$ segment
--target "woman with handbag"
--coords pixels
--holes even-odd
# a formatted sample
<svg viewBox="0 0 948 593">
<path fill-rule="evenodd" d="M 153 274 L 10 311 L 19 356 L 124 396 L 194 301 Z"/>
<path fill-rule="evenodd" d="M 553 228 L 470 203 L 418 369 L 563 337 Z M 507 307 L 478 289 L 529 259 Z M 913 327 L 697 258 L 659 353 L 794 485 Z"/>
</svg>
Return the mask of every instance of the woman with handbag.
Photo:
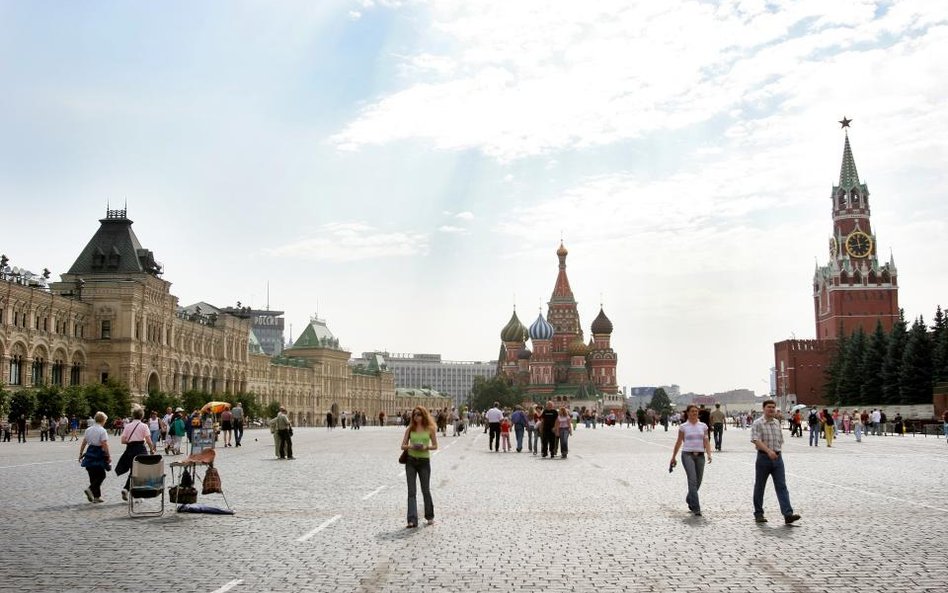
<svg viewBox="0 0 948 593">
<path fill-rule="evenodd" d="M 148 450 L 153 455 L 156 450 L 156 445 L 152 442 L 148 425 L 143 423 L 144 409 L 140 407 L 135 407 L 132 412 L 133 420 L 124 426 L 121 438 L 121 443 L 127 446 L 115 468 L 116 474 L 120 476 L 128 472 L 129 474 L 122 491 L 122 499 L 127 500 L 131 474 L 130 471 L 134 458 L 139 455 L 145 455 Z"/>
<path fill-rule="evenodd" d="M 408 507 L 406 528 L 415 528 L 418 524 L 418 517 L 416 497 L 416 477 L 420 480 L 424 504 L 424 517 L 429 525 L 434 524 L 434 511 L 433 502 L 430 491 L 430 478 L 431 472 L 430 463 L 431 451 L 438 449 L 437 436 L 437 426 L 427 409 L 422 406 L 416 406 L 412 411 L 410 423 L 405 431 L 401 445 L 402 451 L 406 453 L 406 474 L 408 490 Z"/>
<path fill-rule="evenodd" d="M 80 447 L 79 458 L 80 465 L 88 471 L 90 485 L 84 492 L 89 502 L 102 503 L 101 492 L 101 486 L 106 476 L 106 472 L 111 469 L 111 457 L 108 442 L 108 434 L 104 426 L 108 416 L 100 411 L 95 414 L 95 423 L 86 430 Z"/>
</svg>

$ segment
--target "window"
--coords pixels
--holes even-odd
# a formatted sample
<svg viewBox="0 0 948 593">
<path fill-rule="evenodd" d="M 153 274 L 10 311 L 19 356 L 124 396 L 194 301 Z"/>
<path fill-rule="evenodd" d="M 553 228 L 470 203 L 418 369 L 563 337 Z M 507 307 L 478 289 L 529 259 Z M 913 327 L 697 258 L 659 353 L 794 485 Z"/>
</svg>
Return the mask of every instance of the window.
<svg viewBox="0 0 948 593">
<path fill-rule="evenodd" d="M 103 384 L 107 383 L 109 378 L 109 373 L 107 372 L 104 372 L 100 373 L 100 382 Z"/>
<path fill-rule="evenodd" d="M 22 359 L 21 355 L 12 355 L 10 363 L 9 385 L 22 385 Z"/>
<path fill-rule="evenodd" d="M 45 361 L 41 358 L 36 358 L 32 364 L 32 386 L 39 386 L 43 384 L 44 380 Z"/>
<path fill-rule="evenodd" d="M 111 338 L 111 320 L 103 320 L 101 323 L 101 333 L 100 337 L 104 340 Z"/>
<path fill-rule="evenodd" d="M 81 367 L 80 363 L 76 362 L 71 366 L 70 377 L 70 385 L 80 385 L 80 377 Z"/>
<path fill-rule="evenodd" d="M 58 386 L 62 386 L 63 384 L 64 363 L 60 360 L 56 360 L 53 364 L 51 371 L 51 381 L 52 385 Z"/>
</svg>

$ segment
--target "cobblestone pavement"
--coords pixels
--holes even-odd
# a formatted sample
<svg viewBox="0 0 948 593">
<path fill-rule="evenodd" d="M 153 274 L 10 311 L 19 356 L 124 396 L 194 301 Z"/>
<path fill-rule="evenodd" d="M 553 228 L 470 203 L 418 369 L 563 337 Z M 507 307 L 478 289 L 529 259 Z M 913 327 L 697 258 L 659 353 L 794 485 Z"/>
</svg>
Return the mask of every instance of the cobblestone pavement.
<svg viewBox="0 0 948 593">
<path fill-rule="evenodd" d="M 753 452 L 748 431 L 728 429 L 723 450 L 707 468 L 701 492 L 703 518 L 686 512 L 684 471 L 667 472 L 674 431 L 643 432 L 622 427 L 591 429 L 578 428 L 568 460 L 547 460 L 524 453 L 489 453 L 486 435 L 475 429 L 461 437 L 442 437 L 442 450 L 434 457 L 432 482 L 437 524 L 405 530 L 405 477 L 396 461 L 401 430 L 393 427 L 353 430 L 297 429 L 294 443 L 295 461 L 275 461 L 269 431 L 248 431 L 242 448 L 219 449 L 217 464 L 233 517 L 168 513 L 159 518 L 129 520 L 119 494 L 123 481 L 110 474 L 104 485 L 105 504 L 88 504 L 83 494 L 87 476 L 77 463 L 78 443 L 0 443 L 0 591 L 207 592 L 330 591 L 334 593 L 465 591 L 745 591 L 790 592 L 839 591 L 944 591 L 948 585 L 948 447 L 942 437 L 865 437 L 863 444 L 844 434 L 831 449 L 808 447 L 805 439 L 788 439 L 785 456 L 792 503 L 803 519 L 792 528 L 784 525 L 771 487 L 764 500 L 771 523 L 756 525 L 752 517 Z M 210 495 L 198 501 L 221 505 L 221 495 Z"/>
</svg>

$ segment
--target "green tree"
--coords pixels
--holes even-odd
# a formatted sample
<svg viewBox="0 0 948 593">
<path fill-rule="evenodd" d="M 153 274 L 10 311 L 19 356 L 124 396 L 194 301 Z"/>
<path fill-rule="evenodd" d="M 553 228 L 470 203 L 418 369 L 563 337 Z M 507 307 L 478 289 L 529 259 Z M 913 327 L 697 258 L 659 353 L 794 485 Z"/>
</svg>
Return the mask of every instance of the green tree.
<svg viewBox="0 0 948 593">
<path fill-rule="evenodd" d="M 244 411 L 245 419 L 260 418 L 265 411 L 262 407 L 257 399 L 256 394 L 250 392 L 246 393 L 240 393 L 234 396 L 232 403 L 236 405 L 236 402 L 240 402 Z"/>
<path fill-rule="evenodd" d="M 279 413 L 280 403 L 276 401 L 271 401 L 265 408 L 266 415 L 266 419 L 271 419 L 276 417 Z"/>
<path fill-rule="evenodd" d="M 8 414 L 11 394 L 8 390 L 5 389 L 5 385 L 2 383 L 0 383 L 0 417 Z"/>
<path fill-rule="evenodd" d="M 658 387 L 653 393 L 651 400 L 648 405 L 647 408 L 651 409 L 660 414 L 663 413 L 671 413 L 673 409 L 672 403 L 666 391 L 662 387 Z"/>
<path fill-rule="evenodd" d="M 85 393 L 85 387 L 74 385 L 66 388 L 63 392 L 63 411 L 67 416 L 81 418 L 87 417 L 89 413 L 89 407 Z"/>
<path fill-rule="evenodd" d="M 862 405 L 875 405 L 883 401 L 883 366 L 887 352 L 888 337 L 883 328 L 881 321 L 878 321 L 874 332 L 870 337 L 865 350 L 862 367 L 863 371 L 863 378 L 860 390 L 860 396 L 858 400 L 851 402 Z"/>
<path fill-rule="evenodd" d="M 10 399 L 9 410 L 9 420 L 12 422 L 23 415 L 30 420 L 36 408 L 36 395 L 34 391 L 30 389 L 23 389 L 14 393 Z"/>
<path fill-rule="evenodd" d="M 62 414 L 64 399 L 62 390 L 57 386 L 43 386 L 38 389 L 36 393 L 36 415 L 40 417 L 57 418 Z"/>
<path fill-rule="evenodd" d="M 471 406 L 477 410 L 486 410 L 492 407 L 495 401 L 502 407 L 512 407 L 521 403 L 523 398 L 522 388 L 511 386 L 504 376 L 498 375 L 490 378 L 475 377 L 471 392 Z"/>
<path fill-rule="evenodd" d="M 75 414 L 81 420 L 93 415 L 99 411 L 106 413 L 110 418 L 123 417 L 127 416 L 128 412 L 117 414 L 113 411 L 113 405 L 112 394 L 105 384 L 97 383 L 92 383 L 84 385 L 82 390 L 84 397 L 85 405 L 84 409 Z"/>
<path fill-rule="evenodd" d="M 948 316 L 945 315 L 939 305 L 936 311 L 931 334 L 932 360 L 933 383 L 937 383 L 943 381 L 948 380 Z"/>
<path fill-rule="evenodd" d="M 181 396 L 181 407 L 190 413 L 195 409 L 201 409 L 207 402 L 212 401 L 212 395 L 206 392 L 195 390 L 191 390 L 184 392 Z"/>
<path fill-rule="evenodd" d="M 142 402 L 142 407 L 146 410 L 146 414 L 153 410 L 157 412 L 161 417 L 168 408 L 174 409 L 180 406 L 180 400 L 176 395 L 158 391 L 154 391 L 143 397 Z"/>
<path fill-rule="evenodd" d="M 863 362 L 867 345 L 867 340 L 863 329 L 859 328 L 850 338 L 845 345 L 846 350 L 840 371 L 838 380 L 835 400 L 826 402 L 831 405 L 848 404 L 858 401 L 864 376 Z"/>
<path fill-rule="evenodd" d="M 933 390 L 932 375 L 932 360 L 930 339 L 927 328 L 920 316 L 913 324 L 903 353 L 899 393 L 900 397 L 898 403 L 905 405 L 931 403 Z"/>
<path fill-rule="evenodd" d="M 882 402 L 865 402 L 870 405 L 878 403 L 893 405 L 900 403 L 900 388 L 902 373 L 902 363 L 905 346 L 908 339 L 907 328 L 902 312 L 900 310 L 900 318 L 894 325 L 889 335 L 887 350 L 882 372 Z"/>
<path fill-rule="evenodd" d="M 823 401 L 829 403 L 835 402 L 838 398 L 843 366 L 845 365 L 846 359 L 848 352 L 848 339 L 841 333 L 824 373 L 825 379 L 823 390 Z M 808 402 L 814 404 L 817 402 Z"/>
</svg>

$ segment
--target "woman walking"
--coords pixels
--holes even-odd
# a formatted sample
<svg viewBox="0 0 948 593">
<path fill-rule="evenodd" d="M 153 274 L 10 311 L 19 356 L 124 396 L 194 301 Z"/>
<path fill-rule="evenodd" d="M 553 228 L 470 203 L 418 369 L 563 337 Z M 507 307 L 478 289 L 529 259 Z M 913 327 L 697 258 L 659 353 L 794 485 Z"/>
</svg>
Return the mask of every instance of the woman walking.
<svg viewBox="0 0 948 593">
<path fill-rule="evenodd" d="M 557 433 L 560 440 L 560 451 L 562 459 L 566 459 L 568 454 L 568 444 L 569 438 L 572 434 L 572 419 L 566 407 L 561 407 L 559 410 L 559 415 L 557 419 Z"/>
<path fill-rule="evenodd" d="M 827 447 L 831 447 L 833 441 L 835 429 L 835 424 L 833 416 L 828 409 L 823 409 L 824 433 Z"/>
<path fill-rule="evenodd" d="M 147 424 L 143 423 L 144 411 L 142 407 L 135 407 L 132 413 L 133 420 L 124 426 L 121 438 L 121 443 L 127 446 L 116 466 L 115 471 L 118 476 L 129 473 L 122 491 L 122 499 L 127 501 L 130 481 L 130 471 L 134 458 L 139 455 L 145 455 L 147 450 L 154 454 L 156 449 L 154 444 L 151 440 L 150 432 Z"/>
<path fill-rule="evenodd" d="M 694 516 L 701 516 L 701 511 L 698 491 L 702 483 L 705 461 L 710 464 L 712 459 L 707 425 L 698 421 L 698 407 L 692 403 L 686 410 L 687 421 L 680 425 L 678 438 L 676 442 L 670 464 L 670 468 L 674 468 L 677 463 L 676 456 L 682 450 L 682 464 L 686 474 L 688 485 L 688 493 L 685 500 Z"/>
<path fill-rule="evenodd" d="M 431 451 L 438 449 L 437 434 L 437 426 L 427 409 L 422 406 L 416 406 L 412 412 L 409 426 L 406 428 L 401 445 L 402 451 L 407 451 L 406 474 L 408 490 L 408 507 L 406 528 L 415 528 L 418 524 L 418 517 L 416 497 L 416 477 L 420 480 L 424 504 L 424 517 L 429 525 L 434 524 L 434 513 L 433 502 L 430 491 L 430 478 L 431 472 L 430 463 Z"/>
<path fill-rule="evenodd" d="M 106 472 L 111 469 L 111 457 L 108 444 L 108 434 L 104 426 L 108 416 L 100 411 L 95 414 L 95 424 L 87 428 L 80 447 L 79 458 L 80 465 L 86 469 L 89 476 L 90 485 L 84 492 L 89 502 L 102 503 L 101 492 L 101 486 L 106 476 Z"/>
<path fill-rule="evenodd" d="M 860 414 L 858 410 L 854 410 L 851 419 L 855 436 L 856 442 L 861 442 L 862 438 L 863 427 Z"/>
<path fill-rule="evenodd" d="M 220 418 L 221 430 L 223 435 L 224 445 L 226 447 L 232 446 L 231 440 L 233 427 L 233 414 L 229 409 L 225 409 L 221 414 Z"/>
</svg>

